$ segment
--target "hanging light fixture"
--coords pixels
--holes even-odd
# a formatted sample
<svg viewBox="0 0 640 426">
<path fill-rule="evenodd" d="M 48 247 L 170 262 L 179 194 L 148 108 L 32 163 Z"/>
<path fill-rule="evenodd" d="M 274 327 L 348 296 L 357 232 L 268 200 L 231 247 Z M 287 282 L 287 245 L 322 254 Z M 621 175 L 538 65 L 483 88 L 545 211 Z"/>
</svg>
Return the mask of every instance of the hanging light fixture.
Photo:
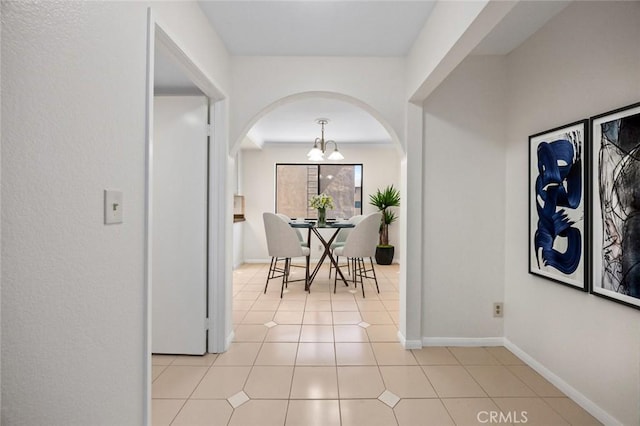
<svg viewBox="0 0 640 426">
<path fill-rule="evenodd" d="M 317 123 L 321 125 L 321 137 L 315 139 L 314 145 L 312 149 L 307 153 L 307 156 L 310 161 L 324 161 L 325 157 L 325 152 L 328 147 L 328 144 L 331 143 L 334 145 L 334 149 L 331 153 L 327 158 L 329 160 L 335 161 L 344 159 L 344 156 L 339 152 L 336 141 L 330 140 L 324 141 L 324 128 L 325 124 L 327 124 L 329 120 L 325 118 L 321 118 L 316 120 Z"/>
</svg>

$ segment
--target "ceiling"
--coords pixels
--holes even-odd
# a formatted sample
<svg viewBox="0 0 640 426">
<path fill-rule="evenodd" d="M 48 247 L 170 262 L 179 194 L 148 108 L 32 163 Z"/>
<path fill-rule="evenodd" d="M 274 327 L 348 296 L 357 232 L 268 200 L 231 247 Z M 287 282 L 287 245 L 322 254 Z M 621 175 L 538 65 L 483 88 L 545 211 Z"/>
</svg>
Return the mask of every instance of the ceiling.
<svg viewBox="0 0 640 426">
<path fill-rule="evenodd" d="M 422 28 L 435 3 L 427 0 L 414 1 L 212 1 L 200 0 L 199 4 L 232 55 L 273 56 L 405 56 Z"/>
<path fill-rule="evenodd" d="M 298 142 L 310 144 L 321 135 L 321 126 L 315 122 L 318 118 L 329 118 L 329 123 L 325 125 L 325 140 L 334 139 L 338 144 L 353 143 L 391 143 L 391 139 L 388 133 L 380 123 L 366 111 L 347 102 L 332 99 L 320 98 L 312 98 L 289 103 L 279 107 L 258 121 L 250 131 L 248 135 L 251 140 L 259 146 L 265 143 L 293 143 Z M 246 143 L 244 148 L 251 148 Z"/>
<path fill-rule="evenodd" d="M 436 2 L 431 0 L 391 1 L 344 0 L 340 1 L 327 0 L 247 1 L 242 0 L 226 1 L 199 0 L 199 5 L 225 44 L 231 55 L 272 56 L 405 56 L 424 25 Z M 342 101 L 319 98 L 303 100 L 281 106 L 258 121 L 248 134 L 251 141 L 244 142 L 243 149 L 255 148 L 265 143 L 310 143 L 320 135 L 320 126 L 315 122 L 317 118 L 329 118 L 330 122 L 325 129 L 325 139 L 335 139 L 338 143 L 391 143 L 390 137 L 378 121 L 360 108 Z M 507 54 L 518 46 L 567 5 L 569 1 L 520 1 L 484 40 L 476 48 L 472 54 Z M 157 49 L 155 67 L 156 91 L 160 94 L 197 94 L 201 93 L 167 52 Z"/>
</svg>

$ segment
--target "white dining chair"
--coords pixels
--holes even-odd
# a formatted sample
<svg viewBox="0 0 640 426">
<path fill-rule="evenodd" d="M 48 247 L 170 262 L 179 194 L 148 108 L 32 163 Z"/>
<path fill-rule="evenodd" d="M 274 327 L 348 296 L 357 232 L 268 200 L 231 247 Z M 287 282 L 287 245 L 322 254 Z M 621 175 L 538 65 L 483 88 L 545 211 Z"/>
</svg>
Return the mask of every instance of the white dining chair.
<svg viewBox="0 0 640 426">
<path fill-rule="evenodd" d="M 333 243 L 331 244 L 330 249 L 333 254 L 336 248 L 344 246 L 346 239 L 350 232 L 354 228 L 342 228 L 338 233 Z M 347 220 L 350 224 L 356 225 L 366 216 L 362 215 L 355 215 Z M 330 261 L 329 280 L 332 273 L 333 265 Z M 338 257 L 335 256 L 336 264 L 338 264 Z M 348 268 L 348 273 L 351 274 L 351 267 Z M 350 266 L 349 261 L 348 263 L 341 266 Z"/>
<path fill-rule="evenodd" d="M 288 288 L 289 279 L 291 263 L 291 258 L 298 257 L 306 257 L 305 276 L 304 280 L 305 284 L 305 291 L 309 289 L 309 275 L 310 251 L 308 247 L 301 246 L 295 231 L 285 220 L 275 214 L 266 211 L 263 216 L 269 256 L 271 256 L 271 262 L 265 286 L 264 294 L 266 293 L 270 279 L 282 277 L 281 294 L 281 299 L 286 285 Z M 285 259 L 284 267 L 278 269 L 277 264 L 277 259 Z"/>
<path fill-rule="evenodd" d="M 303 246 L 308 247 L 308 243 L 305 241 L 303 236 L 299 228 L 295 228 L 296 233 L 298 237 L 301 246 Z M 288 216 L 282 213 L 276 213 L 276 215 L 282 219 L 287 223 L 291 223 L 291 218 Z"/>
<path fill-rule="evenodd" d="M 296 232 L 300 245 L 304 247 L 309 247 L 309 242 L 305 241 L 301 231 L 299 228 L 294 228 Z M 283 268 L 278 267 L 278 262 L 287 260 L 284 258 L 274 258 L 273 261 L 273 271 L 281 272 Z M 276 215 L 283 220 L 288 224 L 292 223 L 291 222 L 291 218 L 283 213 L 276 213 Z M 292 264 L 289 264 L 289 267 L 299 267 L 304 268 L 304 266 Z M 287 286 L 285 283 L 285 289 Z"/>
<path fill-rule="evenodd" d="M 379 288 L 372 259 L 375 255 L 376 248 L 378 241 L 380 224 L 382 216 L 381 212 L 375 212 L 364 217 L 349 233 L 343 246 L 335 248 L 334 253 L 337 257 L 343 256 L 349 258 L 353 263 L 352 275 L 355 288 L 357 288 L 358 277 L 362 288 L 363 299 L 365 297 L 364 286 L 364 278 L 369 278 L 375 281 L 377 291 L 379 294 Z M 372 268 L 367 269 L 364 259 L 368 257 Z M 337 272 L 334 277 L 334 293 L 336 292 L 337 280 Z M 368 275 L 371 271 L 372 275 Z"/>
</svg>

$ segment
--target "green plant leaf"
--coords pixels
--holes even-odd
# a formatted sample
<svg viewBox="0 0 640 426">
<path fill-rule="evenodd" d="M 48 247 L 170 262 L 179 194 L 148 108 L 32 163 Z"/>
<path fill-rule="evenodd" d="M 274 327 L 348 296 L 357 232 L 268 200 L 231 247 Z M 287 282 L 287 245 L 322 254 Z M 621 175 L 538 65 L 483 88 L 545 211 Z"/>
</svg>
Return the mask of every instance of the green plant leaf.
<svg viewBox="0 0 640 426">
<path fill-rule="evenodd" d="M 388 210 L 384 210 L 382 219 L 384 223 L 388 225 L 396 221 L 397 219 L 397 215 L 392 211 Z"/>
<path fill-rule="evenodd" d="M 385 210 L 390 207 L 396 207 L 400 206 L 400 193 L 393 185 L 389 185 L 383 190 L 377 189 L 376 194 L 370 194 L 370 204 L 378 208 L 378 210 Z"/>
</svg>

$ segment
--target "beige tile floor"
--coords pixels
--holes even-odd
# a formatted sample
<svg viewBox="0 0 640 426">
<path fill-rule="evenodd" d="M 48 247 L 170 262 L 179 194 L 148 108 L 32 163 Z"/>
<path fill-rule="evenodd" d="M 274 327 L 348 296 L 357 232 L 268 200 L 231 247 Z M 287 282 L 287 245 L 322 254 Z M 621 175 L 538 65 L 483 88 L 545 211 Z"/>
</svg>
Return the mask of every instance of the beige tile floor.
<svg viewBox="0 0 640 426">
<path fill-rule="evenodd" d="M 470 348 L 450 347 L 432 347 L 405 351 L 397 341 L 398 309 L 398 265 L 376 266 L 380 289 L 379 295 L 371 282 L 365 284 L 366 298 L 359 292 L 339 284 L 335 295 L 328 279 L 328 270 L 321 270 L 309 294 L 304 292 L 302 283 L 292 283 L 283 298 L 279 297 L 280 281 L 270 281 L 267 293 L 263 294 L 268 265 L 242 265 L 234 274 L 234 324 L 235 340 L 228 352 L 200 357 L 153 355 L 152 425 L 240 425 L 245 426 L 292 425 L 311 426 L 464 425 L 489 424 L 490 416 L 503 414 L 502 424 L 523 424 L 526 416 L 526 425 L 598 425 L 597 421 L 542 377 L 503 347 Z M 295 277 L 301 277 L 301 270 L 295 270 Z"/>
</svg>

